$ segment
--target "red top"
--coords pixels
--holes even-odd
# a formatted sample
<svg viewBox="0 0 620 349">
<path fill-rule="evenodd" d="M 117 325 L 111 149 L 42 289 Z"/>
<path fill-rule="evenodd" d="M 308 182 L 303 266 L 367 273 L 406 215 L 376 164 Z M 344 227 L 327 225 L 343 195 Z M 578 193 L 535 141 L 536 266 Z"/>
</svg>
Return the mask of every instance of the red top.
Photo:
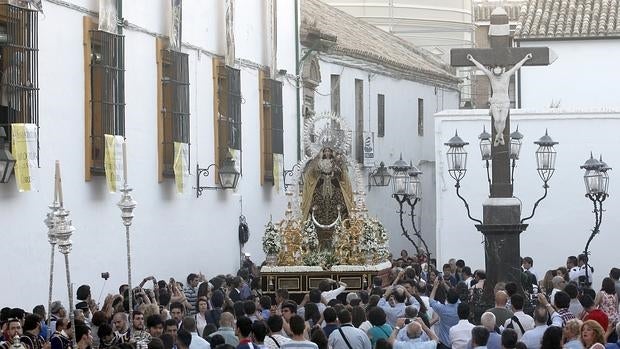
<svg viewBox="0 0 620 349">
<path fill-rule="evenodd" d="M 593 320 L 597 322 L 606 330 L 608 326 L 609 321 L 608 317 L 602 310 L 598 309 L 594 309 L 594 310 L 586 314 L 584 318 L 582 319 L 585 321 L 589 320 Z"/>
</svg>

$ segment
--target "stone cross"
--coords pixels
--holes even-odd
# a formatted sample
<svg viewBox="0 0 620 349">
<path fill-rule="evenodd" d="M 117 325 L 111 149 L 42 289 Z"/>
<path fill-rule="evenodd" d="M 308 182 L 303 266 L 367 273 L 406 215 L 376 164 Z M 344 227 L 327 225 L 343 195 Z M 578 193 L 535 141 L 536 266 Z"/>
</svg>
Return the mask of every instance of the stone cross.
<svg viewBox="0 0 620 349">
<path fill-rule="evenodd" d="M 498 7 L 491 14 L 489 30 L 489 39 L 491 48 L 461 49 L 451 49 L 451 65 L 457 67 L 476 66 L 487 74 L 496 90 L 491 99 L 491 114 L 493 118 L 492 139 L 496 140 L 495 145 L 492 149 L 492 174 L 491 197 L 512 197 L 512 191 L 513 187 L 510 178 L 510 131 L 509 102 L 499 96 L 503 92 L 507 94 L 510 75 L 516 71 L 521 65 L 534 65 L 543 66 L 551 64 L 556 58 L 555 54 L 548 47 L 535 47 L 527 48 L 511 47 L 512 41 L 508 16 L 504 8 Z M 514 66 L 512 70 L 503 71 L 510 66 Z M 507 81 L 504 87 L 501 81 L 502 78 Z M 496 68 L 502 69 L 496 72 Z M 493 79 L 494 75 L 498 78 Z"/>
</svg>

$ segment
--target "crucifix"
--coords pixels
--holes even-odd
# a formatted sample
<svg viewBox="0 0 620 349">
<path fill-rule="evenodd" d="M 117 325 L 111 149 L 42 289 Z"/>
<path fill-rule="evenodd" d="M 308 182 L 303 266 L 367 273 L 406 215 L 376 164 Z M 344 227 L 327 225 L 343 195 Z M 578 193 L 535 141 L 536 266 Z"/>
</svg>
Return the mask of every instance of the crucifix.
<svg viewBox="0 0 620 349">
<path fill-rule="evenodd" d="M 502 7 L 498 7 L 491 14 L 489 30 L 490 48 L 476 49 L 451 49 L 451 65 L 457 67 L 475 66 L 489 78 L 492 91 L 489 112 L 492 122 L 492 134 L 493 144 L 491 152 L 492 168 L 492 177 L 489 197 L 483 204 L 483 220 L 475 227 L 484 235 L 486 280 L 484 298 L 490 307 L 493 303 L 493 288 L 497 282 L 515 282 L 521 288 L 520 235 L 527 227 L 521 219 L 521 201 L 513 195 L 513 186 L 511 176 L 510 102 L 509 91 L 510 77 L 525 65 L 535 65 L 542 66 L 551 64 L 556 58 L 552 51 L 546 47 L 513 48 L 508 15 Z"/>
<path fill-rule="evenodd" d="M 551 64 L 556 58 L 555 54 L 547 47 L 530 47 L 526 48 L 512 47 L 512 40 L 508 15 L 502 7 L 497 7 L 491 14 L 489 30 L 489 40 L 491 48 L 469 49 L 451 49 L 451 66 L 458 67 L 475 66 L 484 72 L 490 81 L 492 89 L 489 112 L 492 118 L 492 138 L 494 142 L 492 149 L 492 172 L 491 197 L 512 197 L 512 184 L 510 178 L 510 115 L 509 111 L 510 101 L 508 92 L 509 88 L 510 78 L 522 66 L 526 65 L 545 66 Z"/>
</svg>

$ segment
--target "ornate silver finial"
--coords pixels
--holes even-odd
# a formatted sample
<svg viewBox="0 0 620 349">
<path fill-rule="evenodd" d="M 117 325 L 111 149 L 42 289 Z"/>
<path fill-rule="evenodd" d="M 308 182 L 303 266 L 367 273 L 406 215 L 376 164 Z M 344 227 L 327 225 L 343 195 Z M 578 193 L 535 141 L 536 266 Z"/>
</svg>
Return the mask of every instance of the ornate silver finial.
<svg viewBox="0 0 620 349">
<path fill-rule="evenodd" d="M 57 211 L 55 211 L 54 215 L 55 219 L 53 224 L 58 245 L 60 252 L 66 255 L 70 253 L 72 249 L 72 244 L 71 237 L 75 229 L 70 219 L 68 219 L 70 212 L 63 207 L 59 207 Z"/>
<path fill-rule="evenodd" d="M 134 217 L 133 211 L 137 205 L 137 203 L 132 197 L 130 193 L 133 189 L 129 187 L 126 182 L 120 190 L 122 193 L 121 200 L 116 204 L 121 210 L 122 213 L 121 216 L 123 223 L 126 227 L 132 226 L 132 221 Z"/>
</svg>

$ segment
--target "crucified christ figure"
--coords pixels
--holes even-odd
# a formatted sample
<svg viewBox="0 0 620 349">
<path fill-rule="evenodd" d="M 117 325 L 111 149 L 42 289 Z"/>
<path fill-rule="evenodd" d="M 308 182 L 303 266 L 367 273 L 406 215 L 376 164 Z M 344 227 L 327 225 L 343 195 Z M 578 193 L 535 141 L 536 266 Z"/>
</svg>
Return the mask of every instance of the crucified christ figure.
<svg viewBox="0 0 620 349">
<path fill-rule="evenodd" d="M 490 99 L 490 111 L 494 121 L 494 126 L 496 133 L 494 141 L 494 146 L 505 145 L 503 134 L 510 106 L 509 89 L 510 77 L 527 61 L 532 58 L 532 54 L 528 53 L 524 58 L 507 71 L 501 66 L 494 66 L 491 71 L 473 58 L 471 54 L 467 54 L 467 59 L 473 63 L 477 68 L 483 71 L 490 81 L 492 89 L 492 95 Z"/>
</svg>

